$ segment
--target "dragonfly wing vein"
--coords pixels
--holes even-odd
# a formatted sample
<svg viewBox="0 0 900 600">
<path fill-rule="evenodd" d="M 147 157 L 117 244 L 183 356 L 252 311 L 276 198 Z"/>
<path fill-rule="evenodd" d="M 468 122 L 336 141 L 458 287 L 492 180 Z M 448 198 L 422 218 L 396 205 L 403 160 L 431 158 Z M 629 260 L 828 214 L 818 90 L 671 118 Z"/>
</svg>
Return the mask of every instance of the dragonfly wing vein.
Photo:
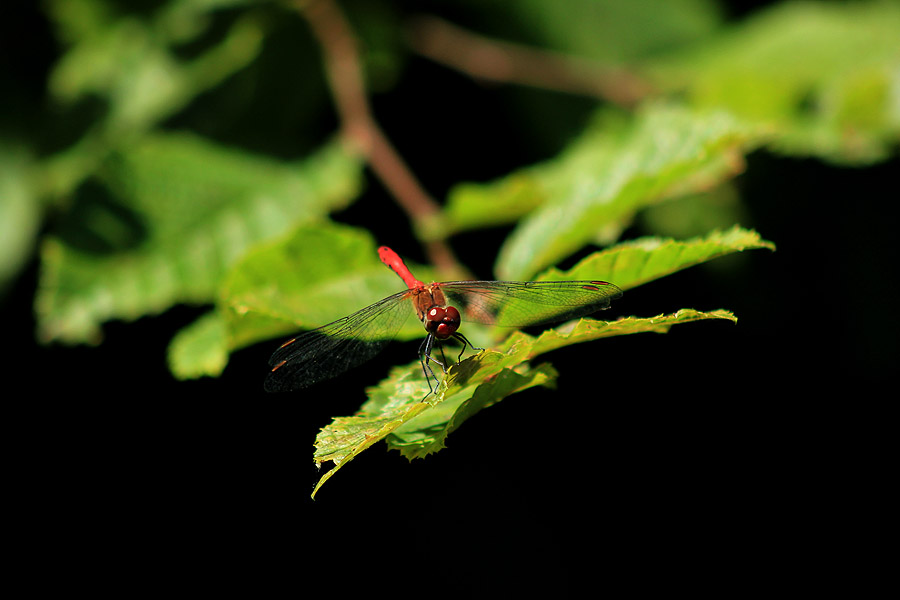
<svg viewBox="0 0 900 600">
<path fill-rule="evenodd" d="M 267 376 L 264 386 L 267 391 L 291 391 L 305 388 L 321 381 L 335 377 L 371 359 L 392 341 L 412 312 L 411 306 L 406 300 L 406 291 L 393 295 L 352 314 L 315 329 L 303 332 L 287 342 L 272 355 L 269 362 L 272 369 Z"/>
</svg>

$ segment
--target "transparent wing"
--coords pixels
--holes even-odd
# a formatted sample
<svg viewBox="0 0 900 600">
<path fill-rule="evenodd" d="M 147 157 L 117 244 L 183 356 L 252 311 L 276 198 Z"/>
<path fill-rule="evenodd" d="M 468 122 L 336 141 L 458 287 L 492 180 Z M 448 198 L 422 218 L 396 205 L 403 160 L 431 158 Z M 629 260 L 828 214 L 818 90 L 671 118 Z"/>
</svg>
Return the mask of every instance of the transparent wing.
<svg viewBox="0 0 900 600">
<path fill-rule="evenodd" d="M 269 362 L 272 368 L 264 383 L 266 391 L 272 392 L 297 390 L 334 377 L 373 358 L 395 337 L 409 316 L 415 312 L 407 299 L 408 291 L 397 293 L 345 317 L 313 330 L 303 332 L 285 343 L 274 352 Z"/>
<path fill-rule="evenodd" d="M 623 291 L 609 282 L 595 281 L 550 281 L 528 282 L 490 281 L 457 281 L 437 284 L 443 292 L 448 304 L 454 306 L 461 311 L 464 320 L 503 326 L 520 327 L 558 322 L 578 318 L 609 307 L 611 300 L 619 298 Z"/>
</svg>

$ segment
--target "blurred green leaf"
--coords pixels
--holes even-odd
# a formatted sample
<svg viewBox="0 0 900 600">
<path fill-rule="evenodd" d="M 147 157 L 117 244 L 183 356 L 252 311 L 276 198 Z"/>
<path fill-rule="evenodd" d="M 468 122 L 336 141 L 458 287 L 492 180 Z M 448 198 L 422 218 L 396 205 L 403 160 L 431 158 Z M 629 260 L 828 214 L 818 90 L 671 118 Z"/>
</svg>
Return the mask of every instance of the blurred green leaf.
<svg viewBox="0 0 900 600">
<path fill-rule="evenodd" d="M 708 34 L 721 24 L 720 10 L 717 3 L 709 0 L 669 0 L 663 3 L 656 0 L 557 0 L 553 2 L 542 0 L 514 0 L 498 3 L 509 12 L 515 15 L 517 23 L 523 23 L 528 32 L 552 49 L 606 63 L 621 63 L 668 50 L 678 45 Z"/>
<path fill-rule="evenodd" d="M 741 198 L 740 190 L 734 181 L 728 181 L 708 191 L 689 195 L 647 207 L 637 215 L 636 226 L 639 230 L 657 235 L 682 239 L 702 235 L 712 230 L 726 229 L 737 223 L 750 221 L 751 217 Z"/>
<path fill-rule="evenodd" d="M 43 207 L 36 196 L 33 159 L 24 148 L 0 143 L 0 292 L 5 291 L 8 282 L 15 277 L 28 260 L 32 254 L 43 215 Z"/>
<path fill-rule="evenodd" d="M 228 362 L 228 349 L 225 324 L 217 311 L 210 311 L 177 333 L 170 343 L 168 350 L 168 362 L 170 370 L 177 379 L 190 379 L 204 376 L 221 374 Z"/>
<path fill-rule="evenodd" d="M 109 99 L 108 130 L 115 135 L 143 129 L 182 108 L 195 96 L 246 65 L 258 55 L 263 35 L 258 24 L 249 18 L 239 19 L 221 43 L 190 62 L 182 62 L 171 52 L 173 42 L 185 43 L 185 16 L 191 16 L 190 37 L 198 35 L 204 30 L 196 24 L 207 22 L 202 17 L 223 3 L 172 3 L 160 9 L 156 19 L 140 19 L 133 17 L 112 17 L 115 12 L 107 3 L 82 0 L 73 2 L 56 0 L 47 4 L 49 14 L 56 20 L 60 33 L 71 45 L 50 74 L 50 89 L 60 101 L 71 103 L 91 93 Z M 189 5 L 195 9 L 184 14 Z"/>
<path fill-rule="evenodd" d="M 485 183 L 461 182 L 450 190 L 442 221 L 437 225 L 443 233 L 448 234 L 475 228 L 515 222 L 545 204 L 550 204 L 560 197 L 569 198 L 575 196 L 578 183 L 589 180 L 600 167 L 613 161 L 618 151 L 626 144 L 633 126 L 632 121 L 627 115 L 613 110 L 600 110 L 584 132 L 556 157 L 548 161 L 520 169 L 494 181 Z"/>
<path fill-rule="evenodd" d="M 287 235 L 248 254 L 229 275 L 224 286 L 223 303 L 228 309 L 231 337 L 243 344 L 272 336 L 268 331 L 261 335 L 246 325 L 245 320 L 261 317 L 280 323 L 280 333 L 289 333 L 300 328 L 315 328 L 354 312 L 405 288 L 401 280 L 379 260 L 376 242 L 367 231 L 337 224 L 323 224 L 314 226 L 301 226 Z M 421 324 L 401 330 L 400 339 L 413 337 L 421 332 Z M 410 268 L 422 278 L 433 274 L 432 270 L 409 263 Z"/>
<path fill-rule="evenodd" d="M 102 322 L 109 319 L 130 319 L 159 312 L 177 303 L 213 303 L 224 272 L 255 243 L 278 236 L 298 223 L 314 221 L 338 207 L 346 206 L 359 191 L 361 163 L 336 144 L 301 162 L 286 163 L 220 147 L 195 136 L 156 134 L 110 158 L 103 172 L 103 181 L 116 198 L 102 201 L 87 197 L 82 211 L 62 226 L 67 238 L 50 237 L 43 244 L 41 278 L 36 304 L 41 339 L 73 343 L 98 341 Z M 75 245 L 70 240 L 99 239 L 120 228 L 127 247 L 100 249 Z"/>
<path fill-rule="evenodd" d="M 253 61 L 260 52 L 264 33 L 259 22 L 249 13 L 239 17 L 221 39 L 190 60 L 180 59 L 174 47 L 202 34 L 210 24 L 209 15 L 217 9 L 243 2 L 170 2 L 162 5 L 150 19 L 129 15 L 119 7 L 101 0 L 52 0 L 46 4 L 46 13 L 56 24 L 58 36 L 69 44 L 49 75 L 48 88 L 58 105 L 71 106 L 88 98 L 102 98 L 106 109 L 86 130 L 79 140 L 45 161 L 42 174 L 43 193 L 55 198 L 65 198 L 94 173 L 109 153 L 132 143 L 155 125 L 181 111 L 192 101 Z"/>
<path fill-rule="evenodd" d="M 839 162 L 864 163 L 884 159 L 900 138 L 900 103 L 896 100 L 900 74 L 900 3 L 877 1 L 844 3 L 822 2 L 787 2 L 774 5 L 712 39 L 706 39 L 647 64 L 647 73 L 665 91 L 683 93 L 693 107 L 727 109 L 739 118 L 768 126 L 775 134 L 769 147 L 789 154 L 812 155 Z"/>
<path fill-rule="evenodd" d="M 501 250 L 495 269 L 500 279 L 525 279 L 592 242 L 614 240 L 639 209 L 663 200 L 701 191 L 733 176 L 743 168 L 743 154 L 762 140 L 764 132 L 750 128 L 723 112 L 702 113 L 653 103 L 639 113 L 635 122 L 623 131 L 592 130 L 560 158 L 529 170 L 531 192 L 542 205 L 522 219 Z"/>
<path fill-rule="evenodd" d="M 742 154 L 761 142 L 764 132 L 747 128 L 723 112 L 700 113 L 669 105 L 651 103 L 632 118 L 614 111 L 599 110 L 592 125 L 562 153 L 554 159 L 522 169 L 490 183 L 461 183 L 451 189 L 443 219 L 437 226 L 445 233 L 515 222 L 532 212 L 534 221 L 544 219 L 546 228 L 554 225 L 542 214 L 558 211 L 571 220 L 597 215 L 594 222 L 585 221 L 583 227 L 588 228 L 586 238 L 614 239 L 638 209 L 672 197 L 704 191 L 742 170 Z M 498 273 L 503 278 L 516 278 L 511 274 Z"/>
<path fill-rule="evenodd" d="M 217 375 L 222 371 L 215 363 L 207 361 L 207 353 L 218 355 L 264 340 L 293 333 L 300 329 L 312 329 L 348 315 L 404 288 L 400 279 L 379 260 L 376 244 L 371 235 L 363 230 L 331 223 L 321 223 L 314 225 L 302 225 L 283 236 L 254 248 L 231 269 L 222 285 L 217 310 L 226 334 L 217 340 L 222 346 L 216 349 L 203 346 L 202 331 L 182 331 L 179 336 L 201 338 L 188 345 L 197 352 L 195 356 L 185 351 L 178 355 L 178 366 L 172 370 L 179 376 Z M 397 336 L 401 339 L 412 339 L 421 335 L 422 325 L 411 318 Z M 434 275 L 430 269 L 408 264 L 421 278 Z M 215 368 L 204 372 L 207 365 Z"/>
<path fill-rule="evenodd" d="M 44 10 L 54 23 L 56 37 L 67 44 L 75 44 L 80 40 L 94 37 L 99 35 L 114 22 L 115 7 L 106 0 L 47 0 L 43 5 Z"/>
</svg>

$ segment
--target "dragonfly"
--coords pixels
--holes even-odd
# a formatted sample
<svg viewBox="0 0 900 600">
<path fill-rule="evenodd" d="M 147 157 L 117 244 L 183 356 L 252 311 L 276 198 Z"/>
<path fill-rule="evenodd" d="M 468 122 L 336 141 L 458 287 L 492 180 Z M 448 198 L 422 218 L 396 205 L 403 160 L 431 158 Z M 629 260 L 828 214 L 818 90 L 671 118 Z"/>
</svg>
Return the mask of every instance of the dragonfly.
<svg viewBox="0 0 900 600">
<path fill-rule="evenodd" d="M 317 328 L 303 332 L 283 343 L 271 356 L 264 387 L 269 392 L 296 391 L 335 377 L 371 359 L 394 339 L 412 313 L 423 324 L 426 335 L 417 352 L 430 392 L 434 392 L 429 375 L 438 383 L 431 365 L 436 364 L 446 375 L 447 365 L 440 342 L 455 339 L 464 345 L 456 363 L 461 360 L 467 346 L 474 351 L 484 349 L 475 347 L 458 330 L 464 321 L 508 327 L 537 326 L 579 318 L 609 307 L 611 301 L 620 297 L 623 292 L 612 283 L 598 280 L 574 281 L 533 281 L 527 282 L 474 280 L 425 283 L 415 278 L 398 254 L 386 246 L 378 248 L 379 259 L 402 279 L 407 288 L 349 315 Z M 442 361 L 431 354 L 437 344 L 441 349 Z"/>
</svg>

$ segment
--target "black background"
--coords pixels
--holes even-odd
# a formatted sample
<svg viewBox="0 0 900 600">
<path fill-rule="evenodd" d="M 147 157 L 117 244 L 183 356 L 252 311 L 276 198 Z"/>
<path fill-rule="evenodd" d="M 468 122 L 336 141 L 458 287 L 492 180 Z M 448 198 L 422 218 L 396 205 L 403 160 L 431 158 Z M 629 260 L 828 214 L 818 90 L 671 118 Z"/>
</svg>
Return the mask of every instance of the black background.
<svg viewBox="0 0 900 600">
<path fill-rule="evenodd" d="M 733 310 L 740 321 L 678 325 L 668 334 L 626 336 L 560 350 L 546 356 L 561 372 L 557 390 L 531 389 L 481 413 L 448 438 L 447 450 L 413 463 L 379 445 L 365 452 L 327 483 L 313 502 L 309 497 L 318 474 L 310 458 L 316 433 L 332 416 L 352 413 L 363 398 L 359 382 L 376 382 L 392 365 L 411 361 L 417 344 L 397 344 L 351 375 L 296 395 L 266 395 L 261 385 L 275 341 L 236 352 L 221 378 L 177 383 L 168 373 L 164 355 L 172 333 L 201 314 L 202 308 L 182 307 L 132 323 L 108 323 L 98 348 L 36 345 L 32 309 L 38 266 L 32 261 L 3 300 L 6 390 L 7 494 L 17 502 L 8 520 L 24 533 L 16 542 L 22 565 L 47 567 L 35 581 L 95 588 L 166 589 L 180 578 L 198 592 L 220 586 L 257 592 L 276 584 L 304 592 L 321 582 L 342 588 L 353 581 L 373 590 L 397 589 L 426 573 L 421 591 L 558 591 L 582 574 L 598 586 L 711 586 L 723 577 L 733 585 L 759 585 L 768 574 L 810 569 L 803 547 L 831 544 L 840 527 L 822 525 L 847 487 L 865 488 L 871 463 L 887 443 L 873 414 L 890 394 L 897 363 L 896 160 L 868 168 L 847 168 L 756 152 L 737 181 L 751 226 L 779 248 L 743 253 L 731 269 L 695 268 L 628 292 L 602 317 L 649 316 L 684 308 Z M 376 117 L 430 191 L 439 198 L 454 181 L 490 177 L 538 158 L 518 136 L 514 119 L 493 113 L 496 92 L 421 59 L 411 59 L 403 88 L 374 100 Z M 335 218 L 371 229 L 377 239 L 416 261 L 425 260 L 390 200 L 373 178 L 363 200 Z M 10 60 L 7 76 L 20 94 L 7 102 L 7 112 L 43 95 L 43 75 L 57 52 L 39 13 L 15 15 L 33 33 L 26 62 Z M 450 241 L 463 262 L 486 279 L 505 229 L 469 233 Z"/>
</svg>

